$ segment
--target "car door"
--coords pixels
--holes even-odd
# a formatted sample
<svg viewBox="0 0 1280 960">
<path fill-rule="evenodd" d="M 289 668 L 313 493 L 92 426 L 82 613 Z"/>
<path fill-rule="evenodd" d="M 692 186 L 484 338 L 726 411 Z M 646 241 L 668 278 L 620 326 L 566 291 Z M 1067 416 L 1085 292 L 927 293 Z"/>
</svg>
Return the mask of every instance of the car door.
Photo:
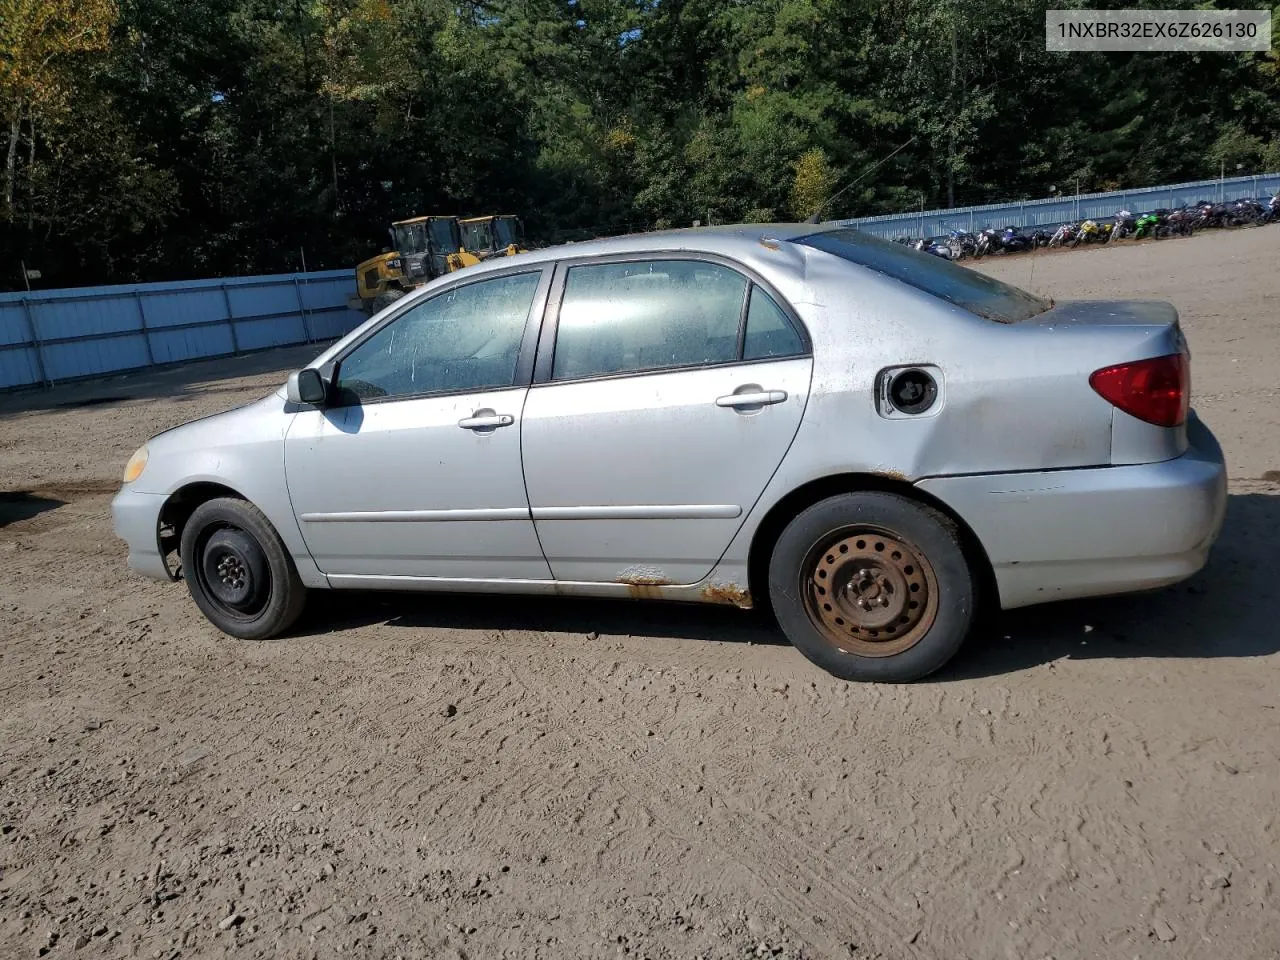
<svg viewBox="0 0 1280 960">
<path fill-rule="evenodd" d="M 557 580 L 645 584 L 698 582 L 712 570 L 783 458 L 798 429 L 809 390 L 812 360 L 803 327 L 777 294 L 733 264 L 704 257 L 665 255 L 646 259 L 605 259 L 559 266 L 522 425 L 524 471 L 535 527 L 554 576 Z"/>
<path fill-rule="evenodd" d="M 458 283 L 405 309 L 339 356 L 326 407 L 302 411 L 294 418 L 285 442 L 285 466 L 291 500 L 304 539 L 319 568 L 340 584 L 347 578 L 547 579 L 550 575 L 531 520 L 520 464 L 520 421 L 551 270 L 527 269 Z"/>
</svg>

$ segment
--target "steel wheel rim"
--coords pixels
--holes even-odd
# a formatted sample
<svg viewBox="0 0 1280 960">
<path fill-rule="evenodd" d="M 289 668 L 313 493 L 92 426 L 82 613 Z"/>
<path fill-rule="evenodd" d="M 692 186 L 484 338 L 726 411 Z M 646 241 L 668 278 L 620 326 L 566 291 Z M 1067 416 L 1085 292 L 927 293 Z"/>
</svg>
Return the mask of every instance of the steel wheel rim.
<svg viewBox="0 0 1280 960">
<path fill-rule="evenodd" d="M 800 571 L 800 591 L 806 614 L 824 639 L 846 653 L 870 657 L 894 656 L 913 647 L 928 633 L 936 619 L 940 596 L 934 569 L 922 552 L 899 535 L 883 527 L 861 525 L 836 531 L 819 541 L 808 553 Z"/>
<path fill-rule="evenodd" d="M 226 615 L 238 620 L 252 621 L 267 607 L 271 593 L 270 573 L 265 555 L 252 535 L 238 527 L 229 524 L 214 527 L 203 532 L 197 546 L 196 575 L 200 580 L 205 596 Z M 223 532 L 239 534 L 247 543 L 232 542 L 215 536 Z M 254 576 L 254 565 L 263 567 L 266 576 Z M 245 550 L 255 550 L 258 555 L 251 558 Z"/>
</svg>

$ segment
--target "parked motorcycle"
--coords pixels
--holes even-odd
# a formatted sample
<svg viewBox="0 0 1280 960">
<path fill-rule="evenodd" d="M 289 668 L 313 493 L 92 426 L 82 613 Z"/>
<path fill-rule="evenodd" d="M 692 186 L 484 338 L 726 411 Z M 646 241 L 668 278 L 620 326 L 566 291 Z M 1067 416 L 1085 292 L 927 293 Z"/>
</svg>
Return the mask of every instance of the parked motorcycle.
<svg viewBox="0 0 1280 960">
<path fill-rule="evenodd" d="M 999 246 L 999 235 L 995 228 L 986 228 L 979 233 L 974 254 L 975 259 L 979 259 L 984 256 L 990 254 L 995 253 Z"/>
<path fill-rule="evenodd" d="M 1050 248 L 1074 245 L 1073 242 L 1078 232 L 1079 226 L 1073 223 L 1064 223 L 1058 227 L 1056 231 L 1051 235 L 1046 245 Z"/>
<path fill-rule="evenodd" d="M 1233 226 L 1256 225 L 1264 222 L 1268 210 L 1254 198 L 1240 198 L 1229 205 L 1227 215 L 1228 224 Z"/>
<path fill-rule="evenodd" d="M 1070 243 L 1072 249 L 1082 243 L 1086 244 L 1105 241 L 1107 236 L 1104 232 L 1102 226 L 1092 219 L 1087 219 L 1081 223 Z"/>
<path fill-rule="evenodd" d="M 956 230 L 950 234 L 948 241 L 953 253 L 953 259 L 961 260 L 967 257 L 975 256 L 978 240 L 974 234 L 968 231 Z"/>
<path fill-rule="evenodd" d="M 1108 242 L 1120 239 L 1133 233 L 1136 226 L 1136 218 L 1133 213 L 1127 210 L 1119 210 L 1115 216 Z"/>
<path fill-rule="evenodd" d="M 1229 211 L 1228 205 L 1205 201 L 1197 204 L 1197 212 L 1191 223 L 1192 232 L 1207 228 L 1220 228 L 1228 225 Z"/>
<path fill-rule="evenodd" d="M 1020 233 L 1016 227 L 1008 226 L 999 235 L 999 251 L 1009 253 L 1022 252 L 1032 249 L 1034 244 L 1033 238 Z"/>
<path fill-rule="evenodd" d="M 948 260 L 953 259 L 953 252 L 951 246 L 947 243 L 922 238 L 918 240 L 913 244 L 913 248 L 918 251 L 927 253 Z"/>
<path fill-rule="evenodd" d="M 1197 215 L 1197 210 L 1187 207 L 1169 212 L 1165 218 L 1164 223 L 1158 226 L 1155 234 L 1157 238 L 1165 238 L 1175 236 L 1187 236 L 1193 232 L 1193 223 Z"/>
<path fill-rule="evenodd" d="M 1143 214 L 1136 218 L 1133 231 L 1133 239 L 1154 238 L 1159 237 L 1159 229 L 1166 221 L 1167 211 L 1154 211 Z"/>
</svg>

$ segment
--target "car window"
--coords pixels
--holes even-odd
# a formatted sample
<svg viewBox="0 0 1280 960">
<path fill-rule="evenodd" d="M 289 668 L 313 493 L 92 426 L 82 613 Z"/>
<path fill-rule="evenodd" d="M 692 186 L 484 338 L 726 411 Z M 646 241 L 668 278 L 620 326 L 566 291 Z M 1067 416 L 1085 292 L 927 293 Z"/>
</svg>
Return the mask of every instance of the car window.
<svg viewBox="0 0 1280 960">
<path fill-rule="evenodd" d="M 738 359 L 737 335 L 748 281 L 735 271 L 719 265 L 689 259 L 581 265 L 568 269 L 558 321 L 552 379 L 563 380 L 617 373 L 728 362 Z"/>
<path fill-rule="evenodd" d="M 890 277 L 986 319 L 1004 323 L 1016 323 L 1050 310 L 1052 302 L 949 261 L 850 229 L 838 229 L 801 238 L 797 242 L 822 250 Z"/>
<path fill-rule="evenodd" d="M 345 402 L 446 392 L 470 392 L 511 386 L 528 315 L 540 280 L 540 273 L 532 272 L 462 285 L 421 302 L 373 334 L 340 361 L 336 388 Z"/>
<path fill-rule="evenodd" d="M 778 357 L 795 356 L 804 352 L 803 342 L 786 315 L 773 299 L 761 287 L 753 285 L 750 294 L 744 342 L 743 360 L 751 360 Z"/>
</svg>

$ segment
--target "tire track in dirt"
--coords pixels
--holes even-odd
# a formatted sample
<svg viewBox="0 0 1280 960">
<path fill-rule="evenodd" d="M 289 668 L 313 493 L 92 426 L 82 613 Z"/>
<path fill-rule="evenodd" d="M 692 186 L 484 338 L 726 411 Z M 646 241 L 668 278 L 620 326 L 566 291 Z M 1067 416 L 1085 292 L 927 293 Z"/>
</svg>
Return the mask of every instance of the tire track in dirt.
<svg viewBox="0 0 1280 960">
<path fill-rule="evenodd" d="M 783 833 L 776 822 L 736 802 L 730 790 L 702 770 L 695 771 L 666 754 L 662 760 L 679 774 L 675 778 L 647 758 L 647 739 L 635 735 L 626 741 L 613 732 L 635 728 L 625 706 L 618 705 L 615 712 L 595 710 L 590 722 L 597 735 L 617 752 L 627 753 L 627 765 L 587 741 L 585 745 L 597 754 L 599 767 L 624 777 L 626 781 L 642 783 L 646 794 L 661 798 L 663 808 L 678 810 L 685 822 L 701 822 L 710 836 L 690 836 L 665 816 L 662 829 L 688 843 L 711 848 L 715 854 L 732 859 L 744 872 L 754 877 L 764 890 L 786 908 L 787 922 L 825 957 L 848 951 L 847 943 L 865 940 L 864 933 L 871 933 L 873 942 L 897 942 L 903 945 L 902 955 L 924 956 L 922 948 L 908 943 L 913 932 L 888 900 L 872 895 L 870 906 L 864 906 L 842 892 L 827 870 L 815 865 L 824 863 L 824 856 L 793 833 Z M 695 811 L 681 795 L 666 784 L 673 779 L 693 784 L 702 779 L 715 789 L 710 796 L 713 801 L 705 810 Z M 854 916 L 862 929 L 851 937 L 837 935 L 810 918 L 819 917 L 840 918 Z M 504 667 L 532 698 L 534 689 L 519 662 L 503 655 Z M 584 671 L 581 677 L 601 694 L 612 692 Z M 804 896 L 792 892 L 797 876 L 807 881 Z M 807 861 L 790 853 L 798 844 L 808 856 Z M 731 852 L 744 849 L 755 854 L 748 860 Z M 561 710 L 560 724 L 568 723 L 568 715 Z M 548 698 L 547 703 L 560 704 L 560 698 Z M 897 922 L 885 922 L 884 915 Z"/>
</svg>

